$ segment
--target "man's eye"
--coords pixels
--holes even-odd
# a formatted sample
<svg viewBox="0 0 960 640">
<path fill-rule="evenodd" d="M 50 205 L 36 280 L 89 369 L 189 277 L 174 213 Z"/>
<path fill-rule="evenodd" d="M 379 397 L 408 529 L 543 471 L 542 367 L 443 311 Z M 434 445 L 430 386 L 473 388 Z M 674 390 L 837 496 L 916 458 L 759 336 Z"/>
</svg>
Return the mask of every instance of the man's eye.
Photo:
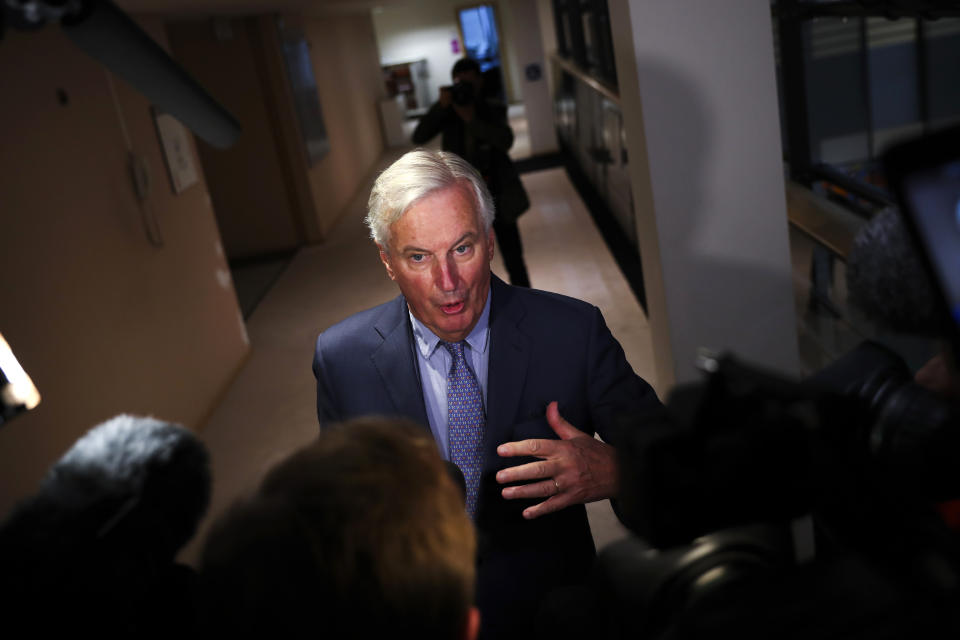
<svg viewBox="0 0 960 640">
<path fill-rule="evenodd" d="M 410 256 L 410 260 L 416 263 L 422 262 L 425 258 L 424 254 L 413 254 L 411 255 Z"/>
<path fill-rule="evenodd" d="M 470 245 L 459 245 L 455 250 L 456 253 L 460 255 L 466 254 L 469 251 Z"/>
</svg>

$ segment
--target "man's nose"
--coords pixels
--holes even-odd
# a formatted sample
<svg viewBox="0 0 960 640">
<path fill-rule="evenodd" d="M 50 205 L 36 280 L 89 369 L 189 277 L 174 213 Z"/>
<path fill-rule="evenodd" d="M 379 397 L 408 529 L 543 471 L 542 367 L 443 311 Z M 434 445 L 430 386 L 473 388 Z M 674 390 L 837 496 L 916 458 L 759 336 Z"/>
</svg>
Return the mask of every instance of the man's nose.
<svg viewBox="0 0 960 640">
<path fill-rule="evenodd" d="M 457 288 L 458 280 L 458 275 L 457 266 L 452 256 L 448 256 L 446 259 L 437 261 L 437 268 L 435 276 L 438 288 L 443 291 L 453 291 Z"/>
</svg>

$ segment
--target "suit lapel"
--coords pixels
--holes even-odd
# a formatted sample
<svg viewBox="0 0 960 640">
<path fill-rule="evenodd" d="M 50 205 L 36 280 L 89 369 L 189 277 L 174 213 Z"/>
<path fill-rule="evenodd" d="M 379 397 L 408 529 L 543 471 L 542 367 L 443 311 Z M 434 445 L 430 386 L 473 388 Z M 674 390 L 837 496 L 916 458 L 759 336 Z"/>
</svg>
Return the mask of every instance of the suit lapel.
<svg viewBox="0 0 960 640">
<path fill-rule="evenodd" d="M 371 358 L 385 388 L 399 415 L 407 417 L 429 429 L 429 422 L 427 417 L 419 375 L 419 370 L 414 359 L 412 339 L 405 301 L 402 296 L 394 300 L 386 313 L 375 323 L 375 329 L 383 339 L 381 346 L 373 352 Z"/>
<path fill-rule="evenodd" d="M 530 350 L 529 338 L 520 330 L 520 323 L 525 313 L 524 307 L 516 298 L 512 289 L 496 276 L 491 277 L 490 348 L 488 375 L 487 431 L 485 441 L 486 457 L 488 461 L 499 460 L 495 450 L 498 444 L 512 439 L 512 428 L 517 419 L 517 414 L 529 366 Z"/>
<path fill-rule="evenodd" d="M 525 310 L 510 287 L 496 276 L 491 276 L 490 349 L 488 372 L 487 429 L 485 440 L 485 456 L 487 461 L 498 460 L 496 445 L 511 440 L 529 366 L 530 354 L 529 338 L 521 331 L 520 326 Z M 400 295 L 375 324 L 376 330 L 383 340 L 381 345 L 370 357 L 398 414 L 412 419 L 429 429 L 418 368 L 415 360 L 405 300 Z"/>
</svg>

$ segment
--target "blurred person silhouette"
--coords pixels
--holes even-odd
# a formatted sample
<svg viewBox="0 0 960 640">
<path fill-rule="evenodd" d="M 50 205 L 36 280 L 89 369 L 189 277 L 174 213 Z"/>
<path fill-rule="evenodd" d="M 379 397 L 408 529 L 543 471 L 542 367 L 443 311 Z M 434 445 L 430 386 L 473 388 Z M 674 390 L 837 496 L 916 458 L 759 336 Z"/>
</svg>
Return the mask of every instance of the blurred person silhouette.
<svg viewBox="0 0 960 640">
<path fill-rule="evenodd" d="M 197 572 L 176 560 L 177 553 L 191 539 L 208 505 L 211 482 L 207 449 L 194 434 L 182 426 L 147 417 L 119 415 L 90 429 L 47 471 L 36 493 L 18 503 L 0 525 L 0 590 L 9 629 L 25 628 L 42 638 L 75 635 L 152 638 L 195 633 Z"/>
<path fill-rule="evenodd" d="M 203 623 L 211 631 L 242 636 L 363 638 L 402 637 L 473 640 L 478 632 L 479 612 L 473 604 L 476 543 L 472 526 L 465 512 L 463 494 L 449 474 L 428 433 L 411 422 L 381 418 L 364 418 L 337 425 L 272 469 L 254 496 L 237 504 L 216 522 L 204 546 L 201 562 L 201 598 Z"/>
<path fill-rule="evenodd" d="M 530 206 L 529 199 L 508 152 L 514 141 L 514 134 L 508 123 L 507 106 L 495 98 L 488 97 L 484 91 L 485 82 L 478 63 L 469 57 L 457 61 L 452 70 L 453 85 L 441 87 L 439 99 L 421 119 L 412 136 L 413 144 L 423 145 L 440 133 L 442 149 L 455 153 L 468 161 L 483 177 L 494 199 L 496 213 L 493 229 L 512 285 L 530 287 L 517 220 Z"/>
</svg>

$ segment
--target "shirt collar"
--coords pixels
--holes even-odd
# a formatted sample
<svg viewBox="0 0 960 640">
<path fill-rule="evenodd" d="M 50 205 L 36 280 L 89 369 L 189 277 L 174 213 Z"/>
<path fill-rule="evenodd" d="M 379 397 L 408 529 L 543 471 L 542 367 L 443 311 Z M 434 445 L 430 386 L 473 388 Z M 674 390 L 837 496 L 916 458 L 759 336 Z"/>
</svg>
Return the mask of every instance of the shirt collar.
<svg viewBox="0 0 960 640">
<path fill-rule="evenodd" d="M 489 317 L 491 304 L 492 286 L 488 291 L 484 308 L 474 328 L 465 340 L 473 351 L 480 353 L 485 353 L 489 340 Z M 424 358 L 430 358 L 441 341 L 429 328 L 418 320 L 411 312 L 408 304 L 408 314 L 411 321 L 418 350 Z"/>
</svg>

